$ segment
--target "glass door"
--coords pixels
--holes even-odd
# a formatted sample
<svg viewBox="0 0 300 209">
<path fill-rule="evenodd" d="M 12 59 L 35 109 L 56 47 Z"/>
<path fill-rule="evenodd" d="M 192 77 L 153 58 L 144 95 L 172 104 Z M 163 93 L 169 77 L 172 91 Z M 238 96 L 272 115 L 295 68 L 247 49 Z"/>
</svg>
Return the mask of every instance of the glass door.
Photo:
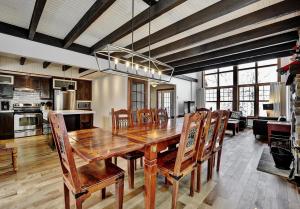
<svg viewBox="0 0 300 209">
<path fill-rule="evenodd" d="M 157 93 L 157 108 L 160 109 L 166 109 L 169 117 L 174 117 L 175 108 L 174 103 L 174 96 L 175 94 L 174 90 L 158 90 Z"/>
</svg>

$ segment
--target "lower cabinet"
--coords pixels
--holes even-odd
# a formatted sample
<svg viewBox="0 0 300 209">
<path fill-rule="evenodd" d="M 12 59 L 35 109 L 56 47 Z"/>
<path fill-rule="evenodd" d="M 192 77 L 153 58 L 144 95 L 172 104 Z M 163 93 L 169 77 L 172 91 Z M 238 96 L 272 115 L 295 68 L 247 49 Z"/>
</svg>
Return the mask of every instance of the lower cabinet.
<svg viewBox="0 0 300 209">
<path fill-rule="evenodd" d="M 0 113 L 0 139 L 9 139 L 14 138 L 14 117 L 13 113 Z"/>
<path fill-rule="evenodd" d="M 64 115 L 64 118 L 66 126 L 68 132 L 71 131 L 79 130 L 84 129 L 92 128 L 93 126 L 93 114 L 73 114 L 71 115 Z"/>
</svg>

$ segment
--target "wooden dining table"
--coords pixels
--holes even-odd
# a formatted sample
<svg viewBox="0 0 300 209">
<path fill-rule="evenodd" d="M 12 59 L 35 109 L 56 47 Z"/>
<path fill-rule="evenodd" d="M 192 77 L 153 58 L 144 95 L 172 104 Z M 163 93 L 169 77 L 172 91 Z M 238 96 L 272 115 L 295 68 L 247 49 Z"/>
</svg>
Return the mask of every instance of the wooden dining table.
<svg viewBox="0 0 300 209">
<path fill-rule="evenodd" d="M 156 180 L 157 170 L 157 159 L 158 153 L 166 149 L 166 148 L 179 142 L 183 123 L 183 118 L 178 118 L 176 119 L 169 119 L 167 123 L 141 126 L 137 126 L 130 128 L 113 131 L 109 131 L 98 128 L 81 130 L 77 131 L 69 132 L 70 142 L 75 153 L 83 159 L 89 162 L 100 160 L 104 160 L 119 156 L 129 152 L 139 150 L 144 152 L 144 170 L 145 202 L 145 209 L 155 209 Z"/>
</svg>

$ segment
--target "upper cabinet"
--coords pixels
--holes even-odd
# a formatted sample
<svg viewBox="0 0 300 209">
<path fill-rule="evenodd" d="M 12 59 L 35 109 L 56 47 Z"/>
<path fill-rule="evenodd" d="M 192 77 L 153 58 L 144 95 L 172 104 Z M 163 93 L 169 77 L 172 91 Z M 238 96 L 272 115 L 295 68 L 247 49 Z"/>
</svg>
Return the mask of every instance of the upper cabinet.
<svg viewBox="0 0 300 209">
<path fill-rule="evenodd" d="M 41 78 L 40 83 L 40 98 L 43 99 L 50 99 L 52 98 L 51 83 L 51 79 L 49 78 Z"/>
<path fill-rule="evenodd" d="M 77 90 L 76 92 L 77 100 L 92 100 L 92 81 L 81 80 L 77 80 Z"/>
</svg>

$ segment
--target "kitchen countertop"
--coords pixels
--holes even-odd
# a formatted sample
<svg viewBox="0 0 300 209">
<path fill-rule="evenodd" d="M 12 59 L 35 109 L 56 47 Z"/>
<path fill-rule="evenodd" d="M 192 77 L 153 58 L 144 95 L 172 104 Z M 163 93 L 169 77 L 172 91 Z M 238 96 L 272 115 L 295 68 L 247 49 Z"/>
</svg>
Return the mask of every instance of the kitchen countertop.
<svg viewBox="0 0 300 209">
<path fill-rule="evenodd" d="M 14 113 L 14 110 L 0 110 L 0 113 Z"/>
<path fill-rule="evenodd" d="M 59 113 L 64 115 L 68 115 L 81 114 L 94 114 L 95 112 L 96 111 L 82 110 L 55 110 L 51 112 L 55 113 Z"/>
</svg>

